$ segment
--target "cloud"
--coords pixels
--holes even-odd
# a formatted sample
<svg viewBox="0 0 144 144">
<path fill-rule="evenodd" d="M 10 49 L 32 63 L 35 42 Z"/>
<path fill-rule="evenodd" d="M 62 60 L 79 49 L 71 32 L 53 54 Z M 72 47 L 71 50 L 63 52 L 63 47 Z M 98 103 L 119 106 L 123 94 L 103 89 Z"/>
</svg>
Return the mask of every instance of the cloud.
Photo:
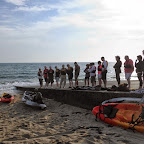
<svg viewBox="0 0 144 144">
<path fill-rule="evenodd" d="M 43 6 L 35 6 L 31 7 L 25 6 L 23 7 L 19 7 L 14 10 L 15 11 L 20 11 L 33 12 L 47 11 L 51 10 L 51 8 L 47 8 Z"/>
<path fill-rule="evenodd" d="M 24 5 L 26 0 L 5 0 L 6 2 L 11 3 L 18 6 Z"/>
</svg>

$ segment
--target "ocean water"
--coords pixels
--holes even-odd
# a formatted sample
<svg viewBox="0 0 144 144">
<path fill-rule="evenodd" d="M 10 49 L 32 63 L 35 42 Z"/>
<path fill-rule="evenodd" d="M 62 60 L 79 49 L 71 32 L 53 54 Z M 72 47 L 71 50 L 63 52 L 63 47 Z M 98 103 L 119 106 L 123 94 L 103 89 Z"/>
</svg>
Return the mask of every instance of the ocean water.
<svg viewBox="0 0 144 144">
<path fill-rule="evenodd" d="M 43 70 L 45 65 L 46 66 L 49 68 L 50 65 L 55 71 L 55 66 L 58 66 L 58 68 L 61 68 L 62 64 L 69 64 L 67 63 L 0 63 L 0 94 L 2 94 L 4 92 L 13 93 L 14 89 L 15 91 L 15 86 L 34 86 L 39 85 L 39 82 L 37 76 L 38 69 L 40 68 Z M 115 72 L 113 68 L 114 63 L 113 62 L 109 62 L 108 69 L 107 79 L 110 81 L 115 81 Z M 80 81 L 84 81 L 85 73 L 83 72 L 87 63 L 88 62 L 81 62 L 77 64 L 79 64 L 81 68 L 79 79 Z M 123 80 L 125 79 L 124 74 L 124 69 L 122 66 L 121 80 Z M 135 72 L 134 72 L 131 79 L 133 80 L 137 80 L 137 76 Z M 70 65 L 74 67 L 74 65 L 73 63 L 69 63 Z M 96 65 L 97 67 L 97 62 Z"/>
</svg>

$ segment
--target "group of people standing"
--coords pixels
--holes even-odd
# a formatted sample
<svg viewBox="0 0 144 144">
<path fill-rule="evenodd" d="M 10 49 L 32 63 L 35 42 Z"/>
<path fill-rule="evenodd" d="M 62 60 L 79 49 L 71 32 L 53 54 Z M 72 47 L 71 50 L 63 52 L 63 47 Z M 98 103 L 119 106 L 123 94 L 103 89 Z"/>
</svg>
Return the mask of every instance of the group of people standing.
<svg viewBox="0 0 144 144">
<path fill-rule="evenodd" d="M 43 86 L 43 78 L 44 76 L 45 84 L 46 89 L 50 83 L 51 85 L 51 89 L 53 86 L 54 78 L 54 76 L 57 84 L 58 85 L 56 86 L 61 88 L 63 84 L 63 88 L 65 88 L 66 84 L 66 75 L 68 75 L 69 84 L 69 88 L 73 87 L 73 67 L 72 67 L 68 64 L 67 63 L 67 68 L 65 68 L 65 65 L 62 65 L 62 68 L 60 69 L 59 70 L 57 66 L 55 66 L 55 72 L 50 65 L 49 70 L 45 65 L 43 73 L 42 71 L 39 67 L 38 76 L 40 84 L 40 88 L 44 87 Z M 77 63 L 77 62 L 74 63 L 75 67 L 75 86 L 78 86 L 78 78 L 80 71 L 80 67 Z M 59 83 L 59 78 L 60 80 L 60 86 Z"/>
<path fill-rule="evenodd" d="M 44 76 L 45 83 L 45 87 L 49 87 L 48 86 L 50 83 L 52 88 L 52 86 L 54 81 L 54 76 L 57 84 L 57 87 L 61 88 L 63 83 L 63 88 L 65 88 L 66 84 L 66 75 L 68 75 L 69 84 L 69 88 L 73 87 L 73 67 L 68 64 L 66 69 L 64 64 L 62 67 L 60 70 L 56 65 L 55 72 L 50 65 L 49 69 L 45 66 L 43 73 L 41 69 L 39 69 L 38 74 L 39 81 L 40 83 L 40 87 L 43 87 L 43 78 Z M 96 71 L 98 75 L 98 80 L 100 87 L 102 84 L 102 80 L 105 88 L 107 87 L 107 75 L 108 61 L 103 57 L 101 57 L 101 61 L 98 61 L 98 66 L 96 69 L 95 63 L 86 64 L 86 67 L 84 71 L 85 75 L 85 86 L 88 85 L 89 87 L 89 81 L 91 78 L 91 82 L 92 86 L 96 86 Z M 144 60 L 143 60 L 141 55 L 138 55 L 134 65 L 132 60 L 126 54 L 125 59 L 124 65 L 125 79 L 126 79 L 128 84 L 128 88 L 132 87 L 131 86 L 130 79 L 132 74 L 134 70 L 134 66 L 136 67 L 136 71 L 139 82 L 139 89 L 141 89 L 143 84 L 144 78 Z M 114 66 L 112 67 L 115 69 L 116 79 L 119 86 L 121 82 L 120 79 L 120 75 L 121 71 L 122 63 L 120 59 L 120 56 L 116 56 L 116 62 Z M 75 67 L 75 71 L 74 75 L 75 79 L 75 86 L 78 86 L 78 77 L 80 73 L 80 67 L 77 62 L 74 63 Z M 144 49 L 143 51 L 143 56 L 144 54 Z M 60 86 L 59 83 L 59 79 L 60 81 Z M 143 75 L 143 79 L 142 81 L 142 77 Z"/>
</svg>

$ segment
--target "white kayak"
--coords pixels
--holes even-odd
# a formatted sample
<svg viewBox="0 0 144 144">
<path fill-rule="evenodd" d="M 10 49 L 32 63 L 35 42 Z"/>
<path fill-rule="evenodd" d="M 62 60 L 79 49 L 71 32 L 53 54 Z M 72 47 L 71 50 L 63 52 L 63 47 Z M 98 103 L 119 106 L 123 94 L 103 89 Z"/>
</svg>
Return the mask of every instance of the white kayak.
<svg viewBox="0 0 144 144">
<path fill-rule="evenodd" d="M 129 102 L 138 103 L 142 103 L 143 102 L 143 98 L 130 98 L 126 97 L 128 98 L 124 97 L 120 97 L 122 98 L 115 98 L 103 101 L 102 104 L 103 105 L 107 103 L 116 103 Z"/>
<path fill-rule="evenodd" d="M 37 94 L 42 95 L 40 92 L 33 92 L 25 91 L 22 98 L 22 102 L 26 104 L 27 105 L 35 107 L 40 107 L 41 109 L 45 109 L 47 106 L 42 102 L 43 103 L 39 103 L 35 101 L 34 102 L 34 98 L 35 98 Z"/>
</svg>

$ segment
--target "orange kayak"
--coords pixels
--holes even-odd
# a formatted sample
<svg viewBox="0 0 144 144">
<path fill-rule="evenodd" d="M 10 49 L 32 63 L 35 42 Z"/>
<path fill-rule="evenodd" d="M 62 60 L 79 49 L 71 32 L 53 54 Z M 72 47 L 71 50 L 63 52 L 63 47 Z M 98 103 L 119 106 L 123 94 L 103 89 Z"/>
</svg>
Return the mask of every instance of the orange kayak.
<svg viewBox="0 0 144 144">
<path fill-rule="evenodd" d="M 13 99 L 14 101 L 14 96 L 10 95 L 11 94 L 4 93 L 0 99 L 0 102 L 9 102 L 10 103 Z"/>
<path fill-rule="evenodd" d="M 126 129 L 130 129 L 135 130 L 139 132 L 144 133 L 144 104 L 128 103 L 108 103 L 103 105 L 94 107 L 92 111 L 96 118 L 100 119 L 106 123 L 110 124 L 111 125 L 118 126 L 122 127 Z"/>
</svg>

